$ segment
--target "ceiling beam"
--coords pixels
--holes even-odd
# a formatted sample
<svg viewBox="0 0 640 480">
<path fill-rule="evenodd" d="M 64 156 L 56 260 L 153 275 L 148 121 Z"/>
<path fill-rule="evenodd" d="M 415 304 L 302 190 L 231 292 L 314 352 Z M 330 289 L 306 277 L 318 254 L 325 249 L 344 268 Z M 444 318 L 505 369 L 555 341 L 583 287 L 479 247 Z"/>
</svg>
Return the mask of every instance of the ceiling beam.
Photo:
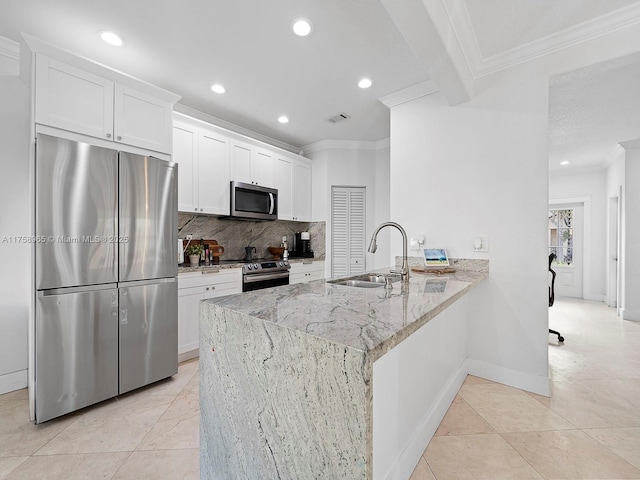
<svg viewBox="0 0 640 480">
<path fill-rule="evenodd" d="M 473 97 L 474 89 L 474 84 L 472 75 L 457 37 L 452 26 L 447 12 L 440 0 L 379 0 L 416 56 L 426 69 L 444 97 L 451 106 L 468 101 Z"/>
</svg>

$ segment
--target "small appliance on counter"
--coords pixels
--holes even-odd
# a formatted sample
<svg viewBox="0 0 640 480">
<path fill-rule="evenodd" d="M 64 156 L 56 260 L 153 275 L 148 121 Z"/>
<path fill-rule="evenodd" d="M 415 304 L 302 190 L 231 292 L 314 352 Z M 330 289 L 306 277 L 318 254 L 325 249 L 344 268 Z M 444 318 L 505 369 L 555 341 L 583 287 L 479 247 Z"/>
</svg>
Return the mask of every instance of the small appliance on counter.
<svg viewBox="0 0 640 480">
<path fill-rule="evenodd" d="M 253 258 L 253 252 L 257 252 L 256 247 L 252 246 L 246 246 L 245 249 L 245 262 L 252 262 Z"/>
<path fill-rule="evenodd" d="M 311 250 L 310 241 L 310 236 L 309 232 L 297 232 L 294 236 L 294 247 L 289 253 L 289 257 L 294 258 L 313 258 L 315 253 Z"/>
</svg>

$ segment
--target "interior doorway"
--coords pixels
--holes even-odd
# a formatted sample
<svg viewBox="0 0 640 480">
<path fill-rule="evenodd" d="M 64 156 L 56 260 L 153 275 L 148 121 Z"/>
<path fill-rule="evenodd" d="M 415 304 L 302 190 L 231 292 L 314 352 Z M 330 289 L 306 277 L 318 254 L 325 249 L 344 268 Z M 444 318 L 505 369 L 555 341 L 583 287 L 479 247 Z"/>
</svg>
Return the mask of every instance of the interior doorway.
<svg viewBox="0 0 640 480">
<path fill-rule="evenodd" d="M 549 207 L 549 218 L 548 237 L 549 253 L 556 253 L 556 258 L 552 265 L 557 275 L 555 286 L 555 296 L 561 296 L 579 298 L 584 298 L 583 292 L 584 284 L 583 278 L 585 269 L 584 262 L 585 257 L 584 224 L 584 203 L 552 203 Z"/>
</svg>

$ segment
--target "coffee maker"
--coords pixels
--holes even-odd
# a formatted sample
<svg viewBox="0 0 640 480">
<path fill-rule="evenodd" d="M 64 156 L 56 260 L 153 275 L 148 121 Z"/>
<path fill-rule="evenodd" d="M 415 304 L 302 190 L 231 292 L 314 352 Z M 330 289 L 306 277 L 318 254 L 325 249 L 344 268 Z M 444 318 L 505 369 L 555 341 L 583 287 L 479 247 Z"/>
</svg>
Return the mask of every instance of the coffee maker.
<svg viewBox="0 0 640 480">
<path fill-rule="evenodd" d="M 297 232 L 294 236 L 294 246 L 293 250 L 289 252 L 289 257 L 308 258 L 313 258 L 315 253 L 311 250 L 310 241 L 310 236 L 309 232 Z"/>
</svg>

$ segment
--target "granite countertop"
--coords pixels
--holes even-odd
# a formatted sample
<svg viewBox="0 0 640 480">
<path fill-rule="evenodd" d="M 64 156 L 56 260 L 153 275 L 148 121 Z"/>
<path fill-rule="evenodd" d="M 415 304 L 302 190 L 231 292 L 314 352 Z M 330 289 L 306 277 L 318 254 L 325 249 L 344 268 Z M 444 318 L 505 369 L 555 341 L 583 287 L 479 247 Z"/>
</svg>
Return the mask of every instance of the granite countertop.
<svg viewBox="0 0 640 480">
<path fill-rule="evenodd" d="M 454 273 L 440 275 L 411 272 L 409 285 L 404 288 L 400 282 L 395 282 L 392 290 L 388 291 L 383 288 L 360 288 L 328 283 L 324 280 L 260 290 L 208 300 L 206 302 L 288 328 L 303 332 L 335 343 L 366 352 L 374 361 L 409 336 L 483 280 L 489 276 L 487 268 L 480 270 L 458 270 Z M 388 270 L 381 271 L 376 273 L 388 273 Z"/>
<path fill-rule="evenodd" d="M 197 267 L 185 266 L 177 266 L 177 274 L 185 273 L 189 273 L 202 271 L 206 273 L 207 271 L 212 270 L 239 268 L 241 268 L 247 263 L 243 261 L 235 261 L 231 262 L 225 262 L 221 264 L 201 265 Z M 289 258 L 288 260 L 290 264 L 295 263 L 310 263 L 314 261 L 323 261 L 323 258 L 299 258 Z M 256 263 L 262 262 L 277 261 L 273 259 L 255 259 Z"/>
</svg>

